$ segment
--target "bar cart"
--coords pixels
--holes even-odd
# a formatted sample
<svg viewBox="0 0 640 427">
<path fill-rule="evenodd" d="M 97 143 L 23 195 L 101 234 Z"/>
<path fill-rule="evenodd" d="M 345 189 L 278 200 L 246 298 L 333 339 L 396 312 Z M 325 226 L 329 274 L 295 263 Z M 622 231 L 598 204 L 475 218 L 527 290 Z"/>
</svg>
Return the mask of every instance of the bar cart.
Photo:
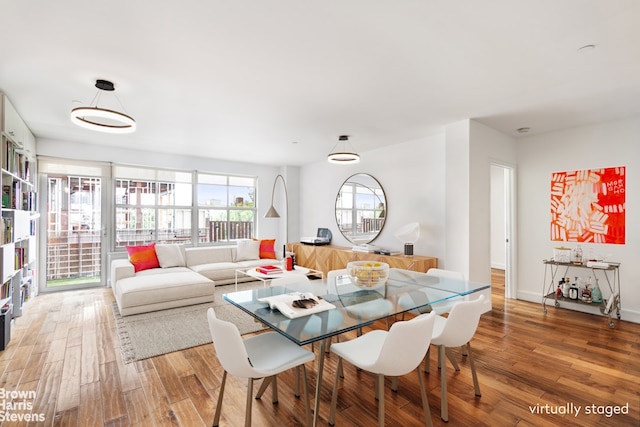
<svg viewBox="0 0 640 427">
<path fill-rule="evenodd" d="M 619 271 L 620 263 L 610 262 L 589 262 L 583 263 L 561 262 L 551 259 L 543 260 L 545 268 L 542 303 L 544 313 L 547 313 L 546 302 L 550 299 L 554 300 L 555 307 L 558 308 L 563 304 L 579 304 L 584 306 L 599 307 L 600 312 L 608 317 L 610 328 L 614 328 L 613 313 L 615 313 L 619 321 L 621 317 L 620 282 Z M 587 269 L 591 270 L 595 283 L 600 289 L 603 297 L 601 302 L 586 302 L 579 299 L 562 296 L 558 296 L 556 287 L 560 279 L 569 276 L 570 269 Z"/>
</svg>

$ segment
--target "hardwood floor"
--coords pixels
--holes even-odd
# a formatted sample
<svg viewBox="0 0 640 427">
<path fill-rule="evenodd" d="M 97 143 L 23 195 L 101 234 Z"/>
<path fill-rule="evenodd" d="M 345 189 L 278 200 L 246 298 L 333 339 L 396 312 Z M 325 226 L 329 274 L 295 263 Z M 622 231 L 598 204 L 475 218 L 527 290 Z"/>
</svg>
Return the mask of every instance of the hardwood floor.
<svg viewBox="0 0 640 427">
<path fill-rule="evenodd" d="M 41 295 L 27 304 L 24 315 L 15 321 L 10 345 L 0 355 L 0 415 L 4 426 L 49 425 L 64 426 L 208 426 L 212 423 L 222 372 L 210 344 L 126 365 L 122 363 L 110 305 L 113 300 L 110 288 Z M 482 394 L 482 398 L 475 398 L 467 359 L 456 353 L 462 370 L 447 369 L 449 396 L 449 426 L 483 425 L 488 426 L 638 426 L 640 421 L 640 325 L 622 321 L 610 330 L 606 318 L 552 307 L 545 316 L 539 304 L 504 299 L 504 277 L 499 270 L 493 273 L 493 311 L 484 315 L 472 343 Z M 336 425 L 375 425 L 377 418 L 373 376 L 345 364 L 345 379 L 341 384 Z M 279 377 L 279 404 L 272 405 L 270 391 L 253 405 L 254 425 L 299 426 L 304 422 L 304 406 L 293 395 L 294 374 L 286 373 Z M 423 418 L 417 378 L 415 374 L 400 378 L 398 393 L 385 388 L 386 425 L 419 426 Z M 223 426 L 243 426 L 246 381 L 228 377 L 221 422 Z M 439 373 L 432 356 L 431 374 L 424 374 L 434 426 L 448 425 L 439 419 L 440 401 Z M 336 358 L 330 355 L 326 359 L 319 425 L 327 425 Z M 24 418 L 27 413 L 43 419 L 36 422 L 6 420 L 7 413 Z M 308 364 L 310 387 L 315 387 L 315 364 Z"/>
</svg>

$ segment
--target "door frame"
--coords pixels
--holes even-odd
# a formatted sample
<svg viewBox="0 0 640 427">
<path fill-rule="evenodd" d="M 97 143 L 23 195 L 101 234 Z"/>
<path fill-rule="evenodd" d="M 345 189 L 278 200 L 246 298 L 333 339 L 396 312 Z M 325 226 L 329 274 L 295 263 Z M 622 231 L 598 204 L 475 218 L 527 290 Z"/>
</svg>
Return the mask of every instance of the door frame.
<svg viewBox="0 0 640 427">
<path fill-rule="evenodd" d="M 61 159 L 46 157 L 38 157 L 38 182 L 40 203 L 38 208 L 40 219 L 38 229 L 38 290 L 42 293 L 91 288 L 106 286 L 108 270 L 108 254 L 112 247 L 111 234 L 107 232 L 113 222 L 111 213 L 113 204 L 111 195 L 113 194 L 111 174 L 111 164 L 100 162 L 82 162 L 66 159 Z M 47 287 L 47 252 L 48 238 L 47 234 L 48 208 L 46 201 L 48 200 L 48 179 L 50 175 L 68 175 L 101 178 L 101 194 L 100 201 L 101 205 L 100 232 L 101 237 L 100 266 L 100 281 L 96 283 L 88 283 L 55 287 Z"/>
<path fill-rule="evenodd" d="M 504 226 L 505 240 L 505 298 L 510 299 L 516 299 L 517 286 L 515 282 L 516 272 L 516 250 L 517 246 L 516 235 L 516 169 L 515 165 L 503 161 L 492 160 L 490 166 L 501 168 L 504 172 L 504 214 L 505 222 Z"/>
</svg>

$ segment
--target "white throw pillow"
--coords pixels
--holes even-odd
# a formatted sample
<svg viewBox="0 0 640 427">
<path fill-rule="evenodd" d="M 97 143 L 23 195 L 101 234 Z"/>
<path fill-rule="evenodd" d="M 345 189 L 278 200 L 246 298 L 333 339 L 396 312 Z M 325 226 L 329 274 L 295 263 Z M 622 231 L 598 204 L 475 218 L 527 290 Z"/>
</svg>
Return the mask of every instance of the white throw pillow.
<svg viewBox="0 0 640 427">
<path fill-rule="evenodd" d="M 237 241 L 236 257 L 236 261 L 255 260 L 259 259 L 259 255 L 260 241 L 249 239 L 243 239 Z"/>
<path fill-rule="evenodd" d="M 161 268 L 176 267 L 186 267 L 186 259 L 184 245 L 180 244 L 157 244 L 155 247 L 158 260 Z"/>
</svg>

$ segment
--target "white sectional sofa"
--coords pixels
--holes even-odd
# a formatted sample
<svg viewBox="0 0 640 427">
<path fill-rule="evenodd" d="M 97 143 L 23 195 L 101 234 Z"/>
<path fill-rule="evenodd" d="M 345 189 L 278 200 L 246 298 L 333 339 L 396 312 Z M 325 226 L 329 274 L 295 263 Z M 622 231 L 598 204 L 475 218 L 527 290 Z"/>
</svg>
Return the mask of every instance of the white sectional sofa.
<svg viewBox="0 0 640 427">
<path fill-rule="evenodd" d="M 235 270 L 279 263 L 280 259 L 260 258 L 258 249 L 260 241 L 239 241 L 237 246 L 216 246 L 189 248 L 179 245 L 155 245 L 159 267 L 143 269 L 136 272 L 130 259 L 114 259 L 111 263 L 110 283 L 121 315 L 123 316 L 214 301 L 214 286 L 235 283 Z M 254 280 L 247 276 L 239 275 L 238 281 Z"/>
</svg>

